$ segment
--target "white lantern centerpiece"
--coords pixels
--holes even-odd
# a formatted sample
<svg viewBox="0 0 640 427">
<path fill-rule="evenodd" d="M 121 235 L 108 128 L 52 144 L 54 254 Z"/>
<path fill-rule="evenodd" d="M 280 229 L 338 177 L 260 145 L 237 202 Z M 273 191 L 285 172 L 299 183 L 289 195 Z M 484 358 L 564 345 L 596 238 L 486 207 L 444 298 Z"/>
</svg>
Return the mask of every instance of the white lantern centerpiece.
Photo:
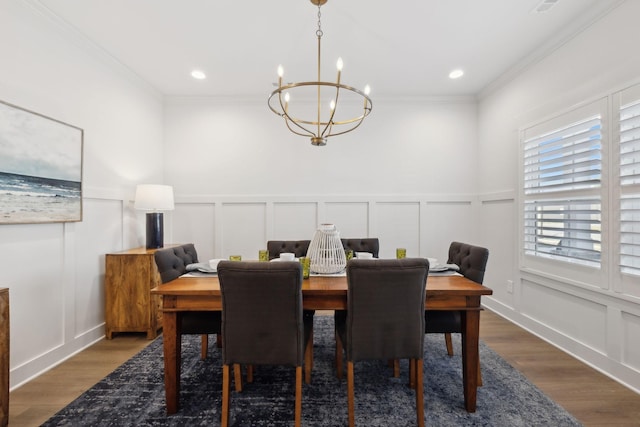
<svg viewBox="0 0 640 427">
<path fill-rule="evenodd" d="M 346 257 L 339 233 L 334 224 L 320 224 L 310 244 L 307 255 L 310 259 L 310 268 L 311 272 L 325 274 L 331 274 L 338 273 L 344 270 L 346 266 Z"/>
</svg>

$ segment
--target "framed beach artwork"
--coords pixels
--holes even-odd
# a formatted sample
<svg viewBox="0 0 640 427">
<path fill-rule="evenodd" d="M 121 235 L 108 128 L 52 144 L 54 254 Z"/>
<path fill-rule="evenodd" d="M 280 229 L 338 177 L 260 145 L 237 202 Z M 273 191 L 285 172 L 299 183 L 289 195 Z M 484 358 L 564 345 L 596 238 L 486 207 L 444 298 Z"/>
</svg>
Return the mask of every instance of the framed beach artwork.
<svg viewBox="0 0 640 427">
<path fill-rule="evenodd" d="M 82 174 L 83 130 L 57 120 L 0 101 L 0 224 L 13 224 L 67 222 L 82 221 Z"/>
</svg>

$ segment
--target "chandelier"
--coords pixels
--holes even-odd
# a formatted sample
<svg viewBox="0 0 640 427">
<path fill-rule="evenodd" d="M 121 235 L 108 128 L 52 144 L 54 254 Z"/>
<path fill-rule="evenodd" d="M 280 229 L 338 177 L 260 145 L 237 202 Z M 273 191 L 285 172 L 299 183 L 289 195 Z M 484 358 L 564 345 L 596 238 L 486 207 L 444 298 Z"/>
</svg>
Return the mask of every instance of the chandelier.
<svg viewBox="0 0 640 427">
<path fill-rule="evenodd" d="M 321 40 L 323 33 L 321 26 L 321 6 L 325 4 L 328 0 L 310 0 L 313 5 L 318 5 L 318 26 L 316 31 L 317 41 L 317 81 L 313 81 L 283 84 L 284 71 L 281 64 L 278 68 L 278 88 L 271 93 L 268 100 L 269 108 L 276 114 L 283 118 L 288 129 L 295 134 L 310 137 L 312 145 L 319 146 L 326 146 L 327 138 L 349 132 L 357 128 L 370 113 L 372 109 L 372 102 L 369 96 L 370 89 L 368 84 L 363 91 L 341 83 L 340 79 L 343 66 L 342 58 L 338 58 L 337 64 L 337 78 L 335 82 L 326 82 L 321 80 Z M 317 103 L 311 106 L 302 102 L 292 102 L 294 91 L 297 98 L 301 100 L 315 96 Z M 328 105 L 321 105 L 329 100 Z M 339 98 L 343 101 L 339 106 Z"/>
</svg>

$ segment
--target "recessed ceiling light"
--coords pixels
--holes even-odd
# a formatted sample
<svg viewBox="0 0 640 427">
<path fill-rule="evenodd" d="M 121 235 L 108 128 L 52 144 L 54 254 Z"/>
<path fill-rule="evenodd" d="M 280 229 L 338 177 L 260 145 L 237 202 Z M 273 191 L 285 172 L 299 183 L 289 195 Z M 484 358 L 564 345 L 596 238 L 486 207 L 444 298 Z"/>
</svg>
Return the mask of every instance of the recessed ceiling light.
<svg viewBox="0 0 640 427">
<path fill-rule="evenodd" d="M 199 70 L 194 70 L 191 72 L 191 76 L 196 79 L 203 80 L 201 79 L 206 79 L 206 74 L 203 72 Z"/>
<path fill-rule="evenodd" d="M 461 77 L 464 75 L 464 71 L 461 69 L 455 69 L 449 73 L 449 78 L 452 79 L 456 79 Z"/>
</svg>

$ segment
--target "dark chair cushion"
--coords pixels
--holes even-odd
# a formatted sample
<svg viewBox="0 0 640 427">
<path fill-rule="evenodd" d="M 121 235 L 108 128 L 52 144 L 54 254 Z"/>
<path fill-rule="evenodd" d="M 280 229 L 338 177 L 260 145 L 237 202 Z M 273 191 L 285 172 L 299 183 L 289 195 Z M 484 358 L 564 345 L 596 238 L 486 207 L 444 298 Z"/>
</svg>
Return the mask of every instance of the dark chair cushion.
<svg viewBox="0 0 640 427">
<path fill-rule="evenodd" d="M 310 244 L 310 240 L 288 240 L 284 241 L 280 240 L 272 240 L 267 242 L 267 249 L 269 252 L 269 259 L 271 260 L 279 257 L 281 253 L 294 253 L 297 258 L 306 256 Z"/>
</svg>

